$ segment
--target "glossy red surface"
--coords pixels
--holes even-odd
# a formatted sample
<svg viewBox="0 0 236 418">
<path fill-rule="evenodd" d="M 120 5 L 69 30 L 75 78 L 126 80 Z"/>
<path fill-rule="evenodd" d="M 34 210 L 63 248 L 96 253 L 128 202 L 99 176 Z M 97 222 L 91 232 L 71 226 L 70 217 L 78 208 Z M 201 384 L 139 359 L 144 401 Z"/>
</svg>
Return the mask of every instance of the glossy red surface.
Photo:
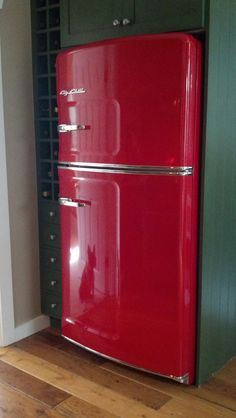
<svg viewBox="0 0 236 418">
<path fill-rule="evenodd" d="M 83 124 L 90 128 L 84 131 L 60 134 L 60 160 L 68 162 L 171 166 L 194 166 L 194 174 L 187 177 L 85 172 L 63 169 L 59 169 L 60 187 L 60 196 L 83 202 L 85 206 L 80 208 L 61 206 L 63 301 L 62 334 L 72 340 L 100 353 L 148 370 L 165 375 L 182 376 L 189 372 L 190 383 L 194 383 L 195 352 L 197 257 L 197 240 L 200 115 L 201 69 L 201 52 L 200 43 L 190 36 L 183 34 L 169 34 L 127 38 L 99 43 L 61 53 L 57 61 L 58 91 L 84 87 L 87 93 L 62 96 L 58 94 L 60 123 Z"/>
<path fill-rule="evenodd" d="M 86 206 L 80 208 L 61 206 L 63 289 L 63 309 L 62 334 L 79 343 L 101 353 L 139 367 L 165 375 L 181 376 L 188 372 L 192 383 L 194 374 L 195 316 L 196 296 L 196 209 L 196 196 L 193 190 L 197 180 L 195 176 L 180 177 L 95 173 L 88 173 L 70 170 L 60 169 L 60 193 L 77 201 L 86 202 Z"/>
<path fill-rule="evenodd" d="M 86 130 L 75 131 L 60 134 L 59 160 L 66 162 L 87 162 L 117 164 L 183 166 L 193 164 L 192 143 L 195 133 L 195 118 L 197 102 L 196 82 L 199 42 L 190 35 L 180 33 L 176 34 L 149 35 L 124 38 L 92 44 L 62 52 L 57 57 L 57 86 L 60 124 L 82 124 L 86 126 Z M 67 90 L 84 88 L 87 93 L 60 95 L 60 91 Z"/>
</svg>

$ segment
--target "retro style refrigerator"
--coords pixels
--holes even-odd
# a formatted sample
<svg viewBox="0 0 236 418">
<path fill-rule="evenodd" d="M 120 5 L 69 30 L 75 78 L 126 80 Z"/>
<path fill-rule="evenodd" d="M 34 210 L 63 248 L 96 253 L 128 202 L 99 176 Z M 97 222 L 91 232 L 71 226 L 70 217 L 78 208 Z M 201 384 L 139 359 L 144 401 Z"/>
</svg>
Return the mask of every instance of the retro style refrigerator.
<svg viewBox="0 0 236 418">
<path fill-rule="evenodd" d="M 72 342 L 104 357 L 147 371 L 169 377 L 183 383 L 194 383 L 196 328 L 196 294 L 199 156 L 201 71 L 201 43 L 191 36 L 183 33 L 128 37 L 95 43 L 63 51 L 59 55 L 57 61 L 57 89 L 59 112 L 59 167 L 62 245 L 62 280 L 63 298 L 62 335 Z"/>
</svg>

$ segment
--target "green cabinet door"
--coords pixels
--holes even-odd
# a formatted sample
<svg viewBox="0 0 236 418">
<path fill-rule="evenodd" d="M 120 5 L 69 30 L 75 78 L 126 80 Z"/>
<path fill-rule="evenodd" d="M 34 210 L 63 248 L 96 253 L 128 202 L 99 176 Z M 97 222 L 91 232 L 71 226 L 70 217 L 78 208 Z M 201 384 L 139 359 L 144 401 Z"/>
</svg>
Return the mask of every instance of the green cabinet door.
<svg viewBox="0 0 236 418">
<path fill-rule="evenodd" d="M 124 26 L 134 21 L 134 0 L 61 0 L 61 13 L 62 35 L 61 40 L 62 46 L 67 46 L 81 44 L 97 40 L 116 37 L 123 25 L 123 19 L 127 19 Z"/>
<path fill-rule="evenodd" d="M 153 0 L 149 1 L 139 0 L 135 0 L 135 26 L 134 28 L 136 33 L 156 33 L 168 31 L 172 31 L 189 30 L 200 29 L 204 27 L 205 13 L 205 1 L 199 0 Z"/>
<path fill-rule="evenodd" d="M 73 46 L 104 39 L 114 38 L 132 35 L 173 31 L 203 29 L 205 22 L 205 0 L 99 0 L 61 0 L 61 23 L 62 27 L 61 38 L 61 42 L 63 47 Z"/>
</svg>

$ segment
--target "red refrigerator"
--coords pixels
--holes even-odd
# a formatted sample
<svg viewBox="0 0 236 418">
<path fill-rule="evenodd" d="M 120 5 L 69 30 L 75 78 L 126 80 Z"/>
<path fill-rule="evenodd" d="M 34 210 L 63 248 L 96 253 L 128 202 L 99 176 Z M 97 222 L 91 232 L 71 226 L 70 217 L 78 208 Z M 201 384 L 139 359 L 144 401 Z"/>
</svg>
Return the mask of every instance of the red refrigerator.
<svg viewBox="0 0 236 418">
<path fill-rule="evenodd" d="M 192 36 L 182 33 L 130 37 L 100 42 L 70 49 L 60 53 L 57 60 L 57 92 L 59 111 L 59 165 L 62 247 L 62 279 L 63 299 L 62 334 L 69 340 L 93 352 L 125 364 L 165 376 L 184 383 L 194 383 L 196 326 L 196 292 L 199 161 L 201 70 L 201 43 Z"/>
</svg>

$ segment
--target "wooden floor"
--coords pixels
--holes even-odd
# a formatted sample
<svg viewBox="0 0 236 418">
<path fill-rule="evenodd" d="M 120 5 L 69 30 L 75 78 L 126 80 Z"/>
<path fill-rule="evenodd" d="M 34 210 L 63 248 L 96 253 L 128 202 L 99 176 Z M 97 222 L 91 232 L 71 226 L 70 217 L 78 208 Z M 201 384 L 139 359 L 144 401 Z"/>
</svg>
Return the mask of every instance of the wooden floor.
<svg viewBox="0 0 236 418">
<path fill-rule="evenodd" d="M 85 351 L 64 340 L 56 333 L 51 330 L 46 330 L 5 348 L 0 348 L 0 418 L 56 417 L 77 418 L 162 418 L 166 417 L 179 418 L 236 418 L 236 359 L 233 360 L 208 383 L 200 388 L 188 387 L 126 368 L 100 358 Z"/>
</svg>

